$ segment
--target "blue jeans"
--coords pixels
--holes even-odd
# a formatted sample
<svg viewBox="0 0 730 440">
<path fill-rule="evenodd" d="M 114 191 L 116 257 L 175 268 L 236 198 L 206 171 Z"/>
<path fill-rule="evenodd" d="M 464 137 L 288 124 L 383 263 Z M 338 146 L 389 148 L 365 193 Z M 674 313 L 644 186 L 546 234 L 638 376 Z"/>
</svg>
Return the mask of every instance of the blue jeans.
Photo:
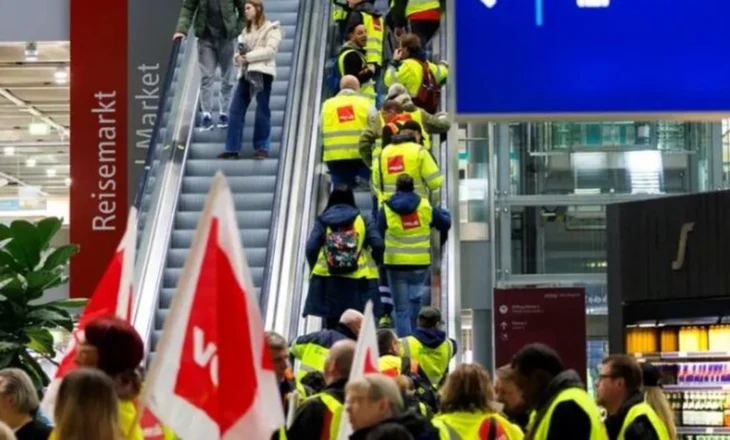
<svg viewBox="0 0 730 440">
<path fill-rule="evenodd" d="M 387 269 L 387 275 L 389 284 L 394 305 L 395 314 L 394 318 L 396 331 L 399 337 L 405 337 L 410 335 L 417 326 L 417 318 L 421 308 L 421 298 L 424 284 L 428 274 L 428 269 L 401 271 Z"/>
<path fill-rule="evenodd" d="M 361 159 L 350 159 L 348 160 L 338 160 L 326 162 L 327 167 L 331 177 L 331 181 L 333 186 L 344 184 L 353 189 L 358 187 L 357 181 L 357 177 L 364 181 L 369 182 L 371 173 L 369 169 Z"/>
<path fill-rule="evenodd" d="M 250 84 L 245 77 L 241 77 L 234 93 L 229 112 L 229 123 L 224 151 L 237 153 L 241 151 L 243 142 L 243 132 L 246 112 L 252 100 Z M 254 149 L 268 151 L 270 142 L 271 124 L 270 98 L 273 80 L 273 76 L 264 74 L 264 88 L 255 95 L 257 105 L 255 117 L 253 142 Z"/>
</svg>

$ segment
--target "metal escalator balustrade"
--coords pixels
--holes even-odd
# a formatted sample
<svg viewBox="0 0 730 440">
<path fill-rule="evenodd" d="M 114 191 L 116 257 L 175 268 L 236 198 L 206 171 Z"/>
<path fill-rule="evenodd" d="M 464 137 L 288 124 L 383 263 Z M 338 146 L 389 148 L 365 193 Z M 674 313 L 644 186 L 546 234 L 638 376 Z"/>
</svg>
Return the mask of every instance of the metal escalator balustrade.
<svg viewBox="0 0 730 440">
<path fill-rule="evenodd" d="M 277 74 L 273 84 L 270 103 L 271 113 L 271 131 L 269 155 L 268 159 L 258 160 L 253 158 L 253 132 L 256 104 L 254 99 L 247 113 L 244 126 L 243 148 L 240 160 L 222 160 L 215 157 L 223 151 L 226 135 L 226 129 L 203 130 L 195 128 L 187 152 L 168 253 L 164 270 L 152 345 L 153 350 L 166 317 L 202 211 L 205 198 L 215 173 L 219 170 L 223 171 L 234 194 L 238 223 L 246 256 L 251 270 L 257 297 L 261 294 L 267 262 L 278 175 L 283 132 L 287 121 L 286 108 L 293 63 L 296 32 L 300 4 L 300 0 L 266 0 L 266 17 L 272 21 L 280 21 L 285 34 L 276 56 Z"/>
<path fill-rule="evenodd" d="M 156 188 L 157 177 L 162 173 L 161 169 L 169 156 L 164 154 L 167 133 L 171 131 L 174 121 L 171 117 L 174 102 L 180 81 L 180 75 L 186 54 L 187 40 L 174 40 L 167 66 L 166 75 L 164 79 L 154 123 L 150 136 L 143 172 L 140 179 L 136 196 L 133 205 L 139 210 L 137 244 L 138 251 L 142 242 L 146 224 L 147 214 L 155 206 L 152 206 L 153 194 Z"/>
</svg>

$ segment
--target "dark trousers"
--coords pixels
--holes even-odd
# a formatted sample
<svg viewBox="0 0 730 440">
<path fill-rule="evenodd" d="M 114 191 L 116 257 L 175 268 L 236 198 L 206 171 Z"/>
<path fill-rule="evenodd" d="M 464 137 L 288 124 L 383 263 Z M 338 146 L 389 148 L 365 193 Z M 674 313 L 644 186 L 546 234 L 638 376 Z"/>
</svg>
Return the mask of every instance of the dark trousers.
<svg viewBox="0 0 730 440">
<path fill-rule="evenodd" d="M 244 76 L 240 78 L 229 109 L 229 124 L 225 148 L 226 152 L 240 152 L 243 144 L 243 134 L 246 112 L 253 98 L 250 83 Z M 264 74 L 264 88 L 254 95 L 257 103 L 254 126 L 253 141 L 254 149 L 268 151 L 270 142 L 271 122 L 270 97 L 274 78 L 270 75 Z"/>
<path fill-rule="evenodd" d="M 435 20 L 412 20 L 408 23 L 410 24 L 411 32 L 417 35 L 421 42 L 422 47 L 426 49 L 428 45 L 438 30 L 440 26 L 440 22 Z"/>
</svg>

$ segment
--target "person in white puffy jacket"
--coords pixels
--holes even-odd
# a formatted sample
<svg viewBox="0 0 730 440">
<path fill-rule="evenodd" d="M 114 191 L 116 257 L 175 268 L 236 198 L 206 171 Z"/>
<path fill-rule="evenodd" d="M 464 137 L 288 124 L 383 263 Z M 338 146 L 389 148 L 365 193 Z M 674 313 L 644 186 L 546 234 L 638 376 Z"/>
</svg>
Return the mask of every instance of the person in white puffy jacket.
<svg viewBox="0 0 730 440">
<path fill-rule="evenodd" d="M 257 103 L 253 136 L 254 158 L 259 159 L 267 158 L 270 143 L 271 121 L 270 99 L 272 87 L 276 74 L 276 58 L 284 31 L 279 21 L 272 22 L 266 19 L 262 0 L 245 0 L 245 14 L 246 24 L 239 39 L 238 50 L 233 62 L 241 67 L 241 74 L 229 109 L 229 123 L 225 151 L 217 156 L 222 159 L 237 159 L 242 148 L 245 116 L 249 105 L 255 96 Z"/>
</svg>

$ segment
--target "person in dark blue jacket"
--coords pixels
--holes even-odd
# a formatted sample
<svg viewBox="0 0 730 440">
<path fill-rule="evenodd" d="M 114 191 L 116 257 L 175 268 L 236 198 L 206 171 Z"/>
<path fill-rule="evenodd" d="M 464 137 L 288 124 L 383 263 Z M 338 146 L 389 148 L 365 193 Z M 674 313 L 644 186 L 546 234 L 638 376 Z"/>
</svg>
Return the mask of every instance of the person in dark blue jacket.
<svg viewBox="0 0 730 440">
<path fill-rule="evenodd" d="M 319 316 L 325 320 L 327 328 L 334 328 L 343 312 L 348 309 L 363 311 L 367 301 L 372 300 L 376 317 L 380 313 L 381 305 L 378 289 L 377 272 L 377 264 L 381 264 L 384 250 L 383 239 L 372 222 L 365 219 L 357 208 L 352 190 L 345 185 L 338 185 L 330 195 L 326 209 L 317 219 L 308 239 L 306 247 L 306 257 L 311 270 L 309 289 L 303 316 Z M 334 242 L 333 233 L 343 233 L 348 235 L 352 230 L 358 238 L 357 261 L 357 270 L 343 274 L 331 274 L 331 258 L 327 257 L 325 248 Z"/>
<path fill-rule="evenodd" d="M 423 287 L 427 278 L 431 260 L 429 231 L 433 228 L 441 232 L 441 244 L 445 243 L 451 226 L 451 216 L 447 210 L 431 205 L 414 191 L 414 179 L 405 172 L 396 179 L 396 193 L 387 200 L 379 210 L 377 225 L 379 233 L 385 238 L 385 266 L 395 310 L 395 326 L 399 337 L 407 337 L 417 326 L 417 319 L 423 303 L 428 303 L 422 297 Z M 422 222 L 421 218 L 430 218 L 430 223 Z M 421 255 L 421 251 L 425 251 L 425 255 Z"/>
</svg>

